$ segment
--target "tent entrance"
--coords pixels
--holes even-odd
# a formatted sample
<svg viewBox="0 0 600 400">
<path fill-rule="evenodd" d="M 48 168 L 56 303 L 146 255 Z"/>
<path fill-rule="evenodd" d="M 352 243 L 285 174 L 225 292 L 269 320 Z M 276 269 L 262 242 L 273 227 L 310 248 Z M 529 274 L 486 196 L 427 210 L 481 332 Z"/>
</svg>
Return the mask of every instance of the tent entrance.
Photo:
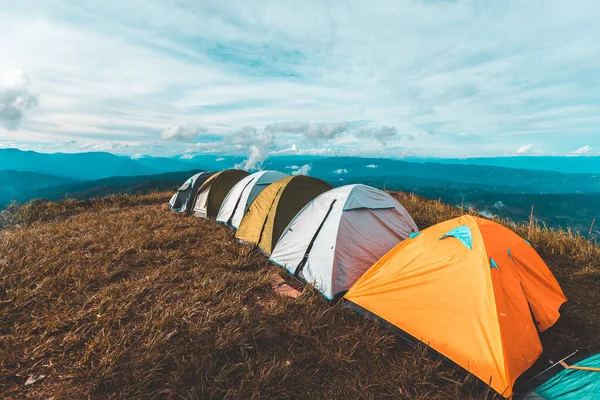
<svg viewBox="0 0 600 400">
<path fill-rule="evenodd" d="M 198 194 L 194 208 L 194 215 L 199 216 L 203 218 L 207 218 L 208 197 L 210 192 L 211 185 L 209 185 L 205 188 Z"/>
<path fill-rule="evenodd" d="M 330 205 L 328 210 L 312 238 L 311 239 L 304 255 L 301 261 L 297 267 L 294 273 L 294 277 L 298 279 L 299 277 L 303 281 L 305 281 L 301 274 L 308 260 L 310 253 L 315 242 L 322 228 L 332 211 L 334 206 L 338 199 L 334 199 Z"/>
<path fill-rule="evenodd" d="M 254 179 L 251 179 L 250 181 L 246 183 L 239 196 L 229 218 L 227 222 L 227 225 L 231 225 L 234 217 L 239 206 L 244 193 L 250 184 L 253 183 Z"/>
<path fill-rule="evenodd" d="M 262 226 L 257 244 L 258 244 L 259 246 L 262 241 L 263 236 L 268 219 L 270 217 L 273 206 L 277 199 L 280 192 L 284 187 L 285 186 L 281 184 L 272 200 L 267 213 L 267 218 L 264 222 Z"/>
</svg>

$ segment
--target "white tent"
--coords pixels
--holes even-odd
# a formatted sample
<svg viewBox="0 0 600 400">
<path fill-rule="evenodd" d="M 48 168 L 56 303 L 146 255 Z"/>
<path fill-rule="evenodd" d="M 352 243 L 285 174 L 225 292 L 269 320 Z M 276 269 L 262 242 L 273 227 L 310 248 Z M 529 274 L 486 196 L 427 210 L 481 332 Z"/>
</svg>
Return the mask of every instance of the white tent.
<svg viewBox="0 0 600 400">
<path fill-rule="evenodd" d="M 323 193 L 299 212 L 285 230 L 272 253 L 271 261 L 285 268 L 300 280 L 311 283 L 326 297 L 331 301 L 336 295 L 349 289 L 371 266 L 396 245 L 418 229 L 412 218 L 403 206 L 385 192 L 365 185 L 347 185 Z"/>
<path fill-rule="evenodd" d="M 270 184 L 289 175 L 276 171 L 260 171 L 244 178 L 233 187 L 224 200 L 217 216 L 217 221 L 230 225 L 237 229 L 246 212 L 252 203 L 261 192 Z"/>
</svg>

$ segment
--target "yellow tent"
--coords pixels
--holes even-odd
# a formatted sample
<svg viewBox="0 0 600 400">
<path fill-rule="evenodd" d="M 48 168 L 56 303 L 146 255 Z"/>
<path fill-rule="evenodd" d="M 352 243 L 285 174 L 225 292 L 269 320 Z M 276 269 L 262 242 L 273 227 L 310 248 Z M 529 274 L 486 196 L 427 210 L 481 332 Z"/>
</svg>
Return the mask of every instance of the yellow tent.
<svg viewBox="0 0 600 400">
<path fill-rule="evenodd" d="M 361 309 L 390 323 L 414 338 L 422 342 L 472 373 L 505 397 L 511 396 L 515 380 L 536 361 L 543 350 L 538 333 L 551 327 L 559 317 L 559 308 L 566 299 L 554 276 L 534 249 L 524 240 L 506 227 L 491 221 L 471 216 L 464 216 L 435 225 L 415 234 L 398 245 L 371 267 L 351 288 L 345 296 L 351 307 Z"/>
<path fill-rule="evenodd" d="M 218 172 L 205 181 L 202 186 L 198 189 L 193 210 L 193 215 L 204 218 L 216 218 L 222 203 L 229 192 L 238 182 L 250 174 L 245 171 L 233 169 Z"/>
<path fill-rule="evenodd" d="M 286 227 L 301 209 L 320 194 L 332 189 L 331 185 L 319 179 L 300 175 L 283 178 L 273 183 L 263 190 L 253 202 L 241 222 L 236 234 L 237 238 L 256 244 L 265 252 L 270 255 L 278 240 Z"/>
</svg>

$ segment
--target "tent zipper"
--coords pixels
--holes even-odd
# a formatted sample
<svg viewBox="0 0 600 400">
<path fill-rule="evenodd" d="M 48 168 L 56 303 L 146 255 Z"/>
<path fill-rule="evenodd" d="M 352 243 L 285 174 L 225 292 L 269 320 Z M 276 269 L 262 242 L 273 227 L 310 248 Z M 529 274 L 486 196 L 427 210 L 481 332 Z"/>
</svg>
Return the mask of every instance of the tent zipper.
<svg viewBox="0 0 600 400">
<path fill-rule="evenodd" d="M 301 272 L 305 266 L 307 262 L 314 243 L 322 228 L 329 216 L 332 211 L 333 207 L 337 200 L 338 199 L 334 199 L 331 204 L 326 214 L 312 238 L 303 257 L 303 258 L 297 267 L 294 273 L 294 277 L 298 279 Z"/>
<path fill-rule="evenodd" d="M 234 208 L 227 222 L 227 225 L 231 225 L 232 221 L 232 220 L 241 201 L 241 198 L 243 194 L 246 189 L 254 180 L 255 179 L 251 179 L 244 187 L 238 198 Z"/>
</svg>

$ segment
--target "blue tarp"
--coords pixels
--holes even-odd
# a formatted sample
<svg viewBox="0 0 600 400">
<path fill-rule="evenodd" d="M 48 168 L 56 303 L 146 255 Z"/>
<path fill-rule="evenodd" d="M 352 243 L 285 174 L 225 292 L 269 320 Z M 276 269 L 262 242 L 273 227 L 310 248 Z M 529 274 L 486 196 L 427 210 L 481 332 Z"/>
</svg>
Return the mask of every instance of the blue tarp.
<svg viewBox="0 0 600 400">
<path fill-rule="evenodd" d="M 552 400 L 595 400 L 600 399 L 600 371 L 591 371 L 572 369 L 564 369 L 538 388 L 525 399 L 531 400 L 535 399 Z M 575 366 L 600 368 L 600 353 L 574 364 Z"/>
</svg>

